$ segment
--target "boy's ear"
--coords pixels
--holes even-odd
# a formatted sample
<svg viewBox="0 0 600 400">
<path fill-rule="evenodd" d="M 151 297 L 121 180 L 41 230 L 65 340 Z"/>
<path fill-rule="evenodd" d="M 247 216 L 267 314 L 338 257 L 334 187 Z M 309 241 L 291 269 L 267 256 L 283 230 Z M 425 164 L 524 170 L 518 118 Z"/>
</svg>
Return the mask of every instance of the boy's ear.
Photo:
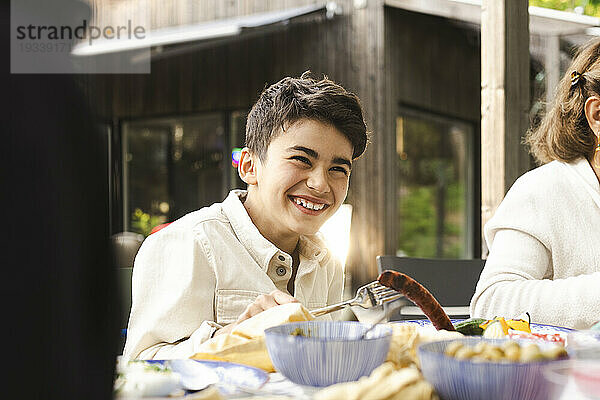
<svg viewBox="0 0 600 400">
<path fill-rule="evenodd" d="M 257 164 L 258 160 L 257 156 L 252 153 L 246 146 L 241 151 L 238 166 L 238 173 L 240 177 L 246 184 L 251 185 L 257 185 Z"/>
</svg>

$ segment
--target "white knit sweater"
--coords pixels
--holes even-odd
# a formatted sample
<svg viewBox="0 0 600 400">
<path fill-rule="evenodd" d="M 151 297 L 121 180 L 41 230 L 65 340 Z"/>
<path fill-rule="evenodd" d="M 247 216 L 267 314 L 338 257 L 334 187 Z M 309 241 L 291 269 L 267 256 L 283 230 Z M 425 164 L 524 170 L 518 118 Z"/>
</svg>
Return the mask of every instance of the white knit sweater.
<svg viewBox="0 0 600 400">
<path fill-rule="evenodd" d="M 471 302 L 470 311 L 472 316 L 490 318 L 495 316 L 514 317 L 529 311 L 533 322 L 563 326 L 579 329 L 588 328 L 600 319 L 600 184 L 587 160 L 581 159 L 570 163 L 554 161 L 529 172 L 518 179 L 484 229 L 485 237 L 490 252 Z"/>
</svg>

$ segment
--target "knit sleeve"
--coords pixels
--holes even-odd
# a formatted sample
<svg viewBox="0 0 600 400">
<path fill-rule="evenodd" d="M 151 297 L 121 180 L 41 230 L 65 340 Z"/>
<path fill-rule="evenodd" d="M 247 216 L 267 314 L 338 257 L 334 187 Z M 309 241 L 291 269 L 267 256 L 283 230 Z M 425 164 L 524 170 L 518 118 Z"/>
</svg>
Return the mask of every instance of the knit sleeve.
<svg viewBox="0 0 600 400">
<path fill-rule="evenodd" d="M 527 311 L 531 316 L 532 322 L 570 327 L 578 329 L 587 329 L 600 318 L 599 306 L 600 302 L 600 272 L 579 275 L 561 279 L 550 279 L 552 272 L 551 261 L 552 253 L 538 239 L 526 232 L 513 229 L 500 229 L 495 234 L 490 253 L 470 305 L 471 315 L 490 319 L 496 316 L 514 318 Z"/>
</svg>

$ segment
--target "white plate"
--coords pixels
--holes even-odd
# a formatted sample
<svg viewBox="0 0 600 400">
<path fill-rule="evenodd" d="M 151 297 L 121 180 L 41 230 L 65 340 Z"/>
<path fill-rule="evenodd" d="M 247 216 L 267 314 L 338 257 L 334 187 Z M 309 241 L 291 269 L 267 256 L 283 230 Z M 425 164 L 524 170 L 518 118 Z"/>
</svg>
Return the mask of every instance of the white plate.
<svg viewBox="0 0 600 400">
<path fill-rule="evenodd" d="M 180 360 L 153 360 L 148 362 L 167 363 L 173 371 L 178 373 L 183 377 L 183 382 L 188 390 L 197 390 L 210 384 L 215 383 L 222 394 L 227 396 L 245 393 L 235 388 L 237 387 L 244 388 L 251 390 L 258 390 L 268 381 L 268 374 L 263 370 L 250 366 L 228 362 L 187 359 L 182 359 Z"/>
<path fill-rule="evenodd" d="M 550 334 L 559 334 L 566 338 L 566 334 L 574 330 L 569 328 L 550 325 L 542 324 L 530 323 L 531 333 Z M 420 325 L 418 326 L 434 329 L 432 322 L 426 319 L 421 320 L 414 320 L 394 321 L 391 323 L 410 323 Z M 450 321 L 454 324 L 464 321 L 464 319 L 453 319 Z"/>
</svg>

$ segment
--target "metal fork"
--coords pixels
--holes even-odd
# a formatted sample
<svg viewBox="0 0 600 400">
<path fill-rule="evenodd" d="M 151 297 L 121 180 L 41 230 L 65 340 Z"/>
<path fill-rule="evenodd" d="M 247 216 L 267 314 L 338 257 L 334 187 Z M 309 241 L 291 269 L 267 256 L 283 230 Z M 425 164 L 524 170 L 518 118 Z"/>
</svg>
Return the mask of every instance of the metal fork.
<svg viewBox="0 0 600 400">
<path fill-rule="evenodd" d="M 366 309 L 381 305 L 398 299 L 404 296 L 396 290 L 383 286 L 378 281 L 374 281 L 359 288 L 354 298 L 337 304 L 331 305 L 311 311 L 312 315 L 316 317 L 343 309 L 346 306 L 359 306 Z"/>
</svg>

